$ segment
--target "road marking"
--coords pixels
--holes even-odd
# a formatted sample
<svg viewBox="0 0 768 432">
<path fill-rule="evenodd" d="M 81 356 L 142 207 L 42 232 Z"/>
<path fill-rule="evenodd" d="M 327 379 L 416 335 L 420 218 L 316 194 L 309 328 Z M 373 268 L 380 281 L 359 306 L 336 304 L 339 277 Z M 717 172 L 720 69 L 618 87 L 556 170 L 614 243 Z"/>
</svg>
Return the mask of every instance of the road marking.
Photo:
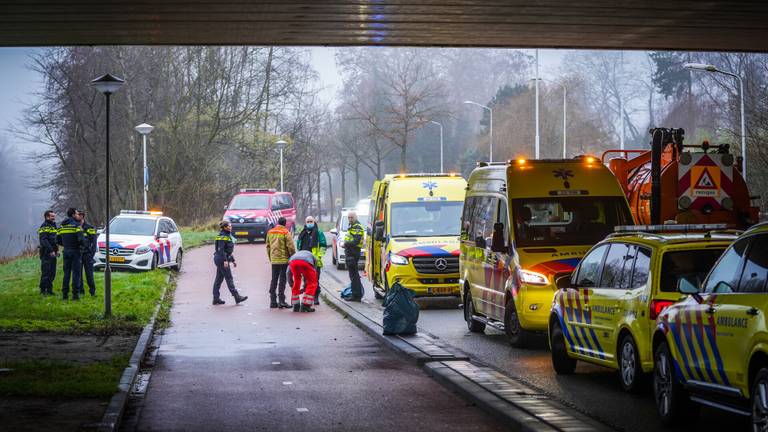
<svg viewBox="0 0 768 432">
<path fill-rule="evenodd" d="M 296 408 L 297 412 L 307 412 L 310 410 L 307 408 L 303 408 L 303 407 L 301 408 Z"/>
<path fill-rule="evenodd" d="M 290 381 L 285 381 L 281 384 L 286 385 L 291 385 L 294 384 Z"/>
<path fill-rule="evenodd" d="M 270 363 L 273 365 L 279 365 L 282 363 L 278 361 Z"/>
</svg>

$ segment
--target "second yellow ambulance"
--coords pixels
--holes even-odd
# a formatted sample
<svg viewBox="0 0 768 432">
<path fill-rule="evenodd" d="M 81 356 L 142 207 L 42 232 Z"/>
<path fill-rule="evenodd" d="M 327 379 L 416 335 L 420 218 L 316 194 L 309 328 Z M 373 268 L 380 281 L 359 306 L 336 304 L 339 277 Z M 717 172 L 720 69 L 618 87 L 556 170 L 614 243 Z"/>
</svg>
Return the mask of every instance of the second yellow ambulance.
<svg viewBox="0 0 768 432">
<path fill-rule="evenodd" d="M 504 331 L 512 345 L 525 346 L 533 333 L 546 331 L 557 277 L 570 274 L 590 247 L 612 232 L 615 226 L 632 224 L 631 213 L 623 191 L 611 172 L 592 156 L 563 160 L 514 160 L 506 163 L 480 164 L 470 175 L 462 218 L 460 276 L 464 306 L 464 317 L 471 332 L 483 332 L 487 325 Z"/>
</svg>

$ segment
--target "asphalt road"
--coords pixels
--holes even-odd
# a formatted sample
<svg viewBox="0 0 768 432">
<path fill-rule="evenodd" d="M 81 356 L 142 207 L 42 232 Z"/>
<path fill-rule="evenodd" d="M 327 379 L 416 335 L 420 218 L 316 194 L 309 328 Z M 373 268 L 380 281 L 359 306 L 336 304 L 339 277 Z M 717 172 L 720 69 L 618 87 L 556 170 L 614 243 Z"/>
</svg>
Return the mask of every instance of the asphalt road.
<svg viewBox="0 0 768 432">
<path fill-rule="evenodd" d="M 414 364 L 406 362 L 324 304 L 311 314 L 268 308 L 269 269 L 263 244 L 236 245 L 235 252 L 239 265 L 234 271 L 236 286 L 251 299 L 236 307 L 228 292 L 222 291 L 226 305 L 213 307 L 211 303 L 211 286 L 214 275 L 211 247 L 196 248 L 187 254 L 177 287 L 172 315 L 172 325 L 162 339 L 157 360 L 136 428 L 141 431 L 355 431 L 378 430 L 415 431 L 486 431 L 505 430 L 494 419 L 435 382 Z"/>
<path fill-rule="evenodd" d="M 633 432 L 644 432 L 664 429 L 657 416 L 649 379 L 646 390 L 638 394 L 628 394 L 621 389 L 616 372 L 609 369 L 580 362 L 574 375 L 560 377 L 554 373 L 545 335 L 539 338 L 536 345 L 527 349 L 518 349 L 510 346 L 501 332 L 488 328 L 485 334 L 475 334 L 468 331 L 460 308 L 456 308 L 456 301 L 449 299 L 427 299 L 419 301 L 422 307 L 419 320 L 419 327 L 464 352 L 471 358 L 541 390 L 562 402 L 618 430 Z M 691 420 L 684 430 L 708 431 L 737 430 L 746 430 L 751 426 L 746 418 L 716 410 L 703 408 L 699 418 Z M 329 289 L 338 289 L 348 284 L 347 270 L 338 270 L 330 264 L 330 254 L 326 254 L 327 262 L 321 282 Z M 364 301 L 377 309 L 362 307 L 358 311 L 366 311 L 371 317 L 380 315 L 381 301 L 375 299 L 369 282 L 363 277 L 365 292 Z"/>
</svg>

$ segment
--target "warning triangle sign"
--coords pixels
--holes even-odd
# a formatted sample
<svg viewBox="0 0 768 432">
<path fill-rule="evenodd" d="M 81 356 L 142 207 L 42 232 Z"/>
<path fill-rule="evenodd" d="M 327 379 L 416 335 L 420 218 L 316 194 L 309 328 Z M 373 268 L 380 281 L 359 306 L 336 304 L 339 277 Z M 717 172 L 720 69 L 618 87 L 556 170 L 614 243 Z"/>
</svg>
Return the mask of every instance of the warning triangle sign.
<svg viewBox="0 0 768 432">
<path fill-rule="evenodd" d="M 695 184 L 694 189 L 703 189 L 714 190 L 718 189 L 718 187 L 710 173 L 708 168 L 704 168 L 701 173 L 701 174 Z"/>
</svg>

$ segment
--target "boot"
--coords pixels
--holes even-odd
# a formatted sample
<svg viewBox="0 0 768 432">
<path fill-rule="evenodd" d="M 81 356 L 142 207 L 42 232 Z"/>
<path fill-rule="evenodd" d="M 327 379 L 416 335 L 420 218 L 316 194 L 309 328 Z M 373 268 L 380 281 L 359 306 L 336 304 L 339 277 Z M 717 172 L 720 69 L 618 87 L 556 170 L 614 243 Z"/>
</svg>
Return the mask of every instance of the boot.
<svg viewBox="0 0 768 432">
<path fill-rule="evenodd" d="M 293 312 L 300 312 L 301 305 L 299 304 L 294 304 L 293 307 Z"/>
<path fill-rule="evenodd" d="M 318 298 L 315 298 L 314 301 L 314 305 L 319 305 L 320 303 Z"/>
<path fill-rule="evenodd" d="M 282 309 L 288 309 L 292 307 L 292 306 L 288 304 L 284 301 L 282 301 L 279 303 L 279 307 Z"/>
<path fill-rule="evenodd" d="M 219 298 L 214 298 L 212 304 L 215 305 L 221 305 L 225 304 L 225 301 Z"/>
<path fill-rule="evenodd" d="M 238 295 L 235 296 L 236 305 L 247 300 L 248 298 L 248 296 L 242 296 L 238 294 Z"/>
<path fill-rule="evenodd" d="M 303 304 L 301 307 L 300 312 L 315 312 L 315 309 L 310 306 L 311 305 Z"/>
<path fill-rule="evenodd" d="M 281 307 L 277 304 L 279 303 L 273 301 L 273 302 L 270 303 L 270 308 L 276 308 Z"/>
</svg>

